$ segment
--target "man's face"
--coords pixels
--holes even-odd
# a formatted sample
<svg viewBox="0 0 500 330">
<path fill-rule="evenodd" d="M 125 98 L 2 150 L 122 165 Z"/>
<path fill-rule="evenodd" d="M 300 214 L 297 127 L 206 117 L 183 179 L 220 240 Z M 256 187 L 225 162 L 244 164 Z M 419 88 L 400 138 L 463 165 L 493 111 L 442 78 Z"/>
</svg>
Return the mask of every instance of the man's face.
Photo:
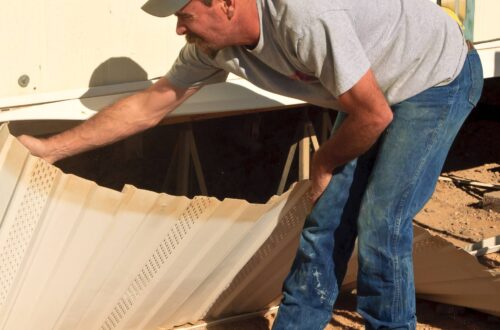
<svg viewBox="0 0 500 330">
<path fill-rule="evenodd" d="M 220 49 L 228 46 L 225 36 L 226 34 L 224 28 L 228 22 L 227 16 L 223 13 L 223 0 L 213 0 L 212 6 L 207 6 L 200 0 L 191 0 L 188 4 L 181 9 L 175 14 L 178 18 L 176 32 L 180 35 L 185 35 L 188 43 L 193 43 L 209 56 L 214 57 Z"/>
</svg>

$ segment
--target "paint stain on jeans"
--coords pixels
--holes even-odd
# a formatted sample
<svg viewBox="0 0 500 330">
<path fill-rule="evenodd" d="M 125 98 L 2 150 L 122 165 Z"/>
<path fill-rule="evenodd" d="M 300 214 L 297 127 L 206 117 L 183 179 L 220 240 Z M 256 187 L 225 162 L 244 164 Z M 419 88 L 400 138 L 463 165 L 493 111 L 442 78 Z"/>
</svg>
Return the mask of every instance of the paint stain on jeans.
<svg viewBox="0 0 500 330">
<path fill-rule="evenodd" d="M 312 274 L 314 278 L 315 282 L 315 290 L 320 300 L 322 304 L 327 298 L 327 293 L 325 289 L 322 289 L 321 285 L 321 281 L 320 278 L 322 274 L 315 268 Z"/>
</svg>

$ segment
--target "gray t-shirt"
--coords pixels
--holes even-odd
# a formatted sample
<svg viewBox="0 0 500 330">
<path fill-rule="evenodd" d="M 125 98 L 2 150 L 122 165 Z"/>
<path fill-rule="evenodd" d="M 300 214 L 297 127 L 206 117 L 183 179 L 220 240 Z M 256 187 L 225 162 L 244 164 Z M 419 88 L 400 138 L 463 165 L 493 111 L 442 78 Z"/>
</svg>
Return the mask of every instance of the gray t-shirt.
<svg viewBox="0 0 500 330">
<path fill-rule="evenodd" d="M 229 71 L 264 89 L 328 108 L 337 107 L 336 98 L 348 90 L 371 68 L 385 96 L 390 104 L 398 103 L 428 88 L 449 83 L 459 74 L 465 60 L 467 49 L 462 33 L 457 23 L 435 4 L 427 0 L 317 0 L 313 1 L 293 0 L 256 0 L 260 17 L 261 33 L 257 46 L 253 49 L 236 46 L 222 49 L 213 59 L 201 52 L 193 44 L 187 44 L 181 51 L 177 60 L 166 76 L 171 83 L 182 88 L 224 81 Z"/>
</svg>

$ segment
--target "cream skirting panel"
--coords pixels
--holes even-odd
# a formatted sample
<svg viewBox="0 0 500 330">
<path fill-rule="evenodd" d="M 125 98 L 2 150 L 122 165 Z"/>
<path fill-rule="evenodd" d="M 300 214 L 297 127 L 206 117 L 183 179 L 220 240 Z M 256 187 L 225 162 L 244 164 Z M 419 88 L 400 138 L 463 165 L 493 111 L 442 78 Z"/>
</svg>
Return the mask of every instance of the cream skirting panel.
<svg viewBox="0 0 500 330">
<path fill-rule="evenodd" d="M 151 329 L 193 322 L 208 316 L 213 317 L 261 309 L 273 303 L 280 295 L 282 280 L 291 264 L 299 232 L 308 209 L 304 195 L 307 190 L 307 183 L 298 183 L 293 190 L 260 205 L 233 199 L 219 200 L 207 197 L 186 198 L 154 193 L 127 186 L 120 192 L 98 186 L 93 182 L 67 174 L 28 153 L 8 132 L 7 125 L 0 130 L 0 329 Z"/>
</svg>

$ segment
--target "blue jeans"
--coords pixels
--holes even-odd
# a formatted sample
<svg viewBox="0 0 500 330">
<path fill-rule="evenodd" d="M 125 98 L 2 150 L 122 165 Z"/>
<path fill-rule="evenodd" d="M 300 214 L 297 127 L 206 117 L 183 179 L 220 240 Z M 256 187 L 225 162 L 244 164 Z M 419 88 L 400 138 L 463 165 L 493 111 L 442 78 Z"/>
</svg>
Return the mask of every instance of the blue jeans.
<svg viewBox="0 0 500 330">
<path fill-rule="evenodd" d="M 460 127 L 480 97 L 483 81 L 481 63 L 477 54 L 473 49 L 468 55 L 461 73 L 449 85 L 431 88 L 411 98 L 392 106 L 393 121 L 374 146 L 365 154 L 336 170 L 329 185 L 307 218 L 300 239 L 300 243 L 295 260 L 283 288 L 283 297 L 273 329 L 302 329 L 306 330 L 323 329 L 328 324 L 357 236 L 358 246 L 357 310 L 364 317 L 366 329 L 416 329 L 415 293 L 413 276 L 412 243 L 413 238 L 412 219 L 431 196 L 450 147 Z M 340 115 L 335 124 L 338 128 L 344 116 Z"/>
</svg>

